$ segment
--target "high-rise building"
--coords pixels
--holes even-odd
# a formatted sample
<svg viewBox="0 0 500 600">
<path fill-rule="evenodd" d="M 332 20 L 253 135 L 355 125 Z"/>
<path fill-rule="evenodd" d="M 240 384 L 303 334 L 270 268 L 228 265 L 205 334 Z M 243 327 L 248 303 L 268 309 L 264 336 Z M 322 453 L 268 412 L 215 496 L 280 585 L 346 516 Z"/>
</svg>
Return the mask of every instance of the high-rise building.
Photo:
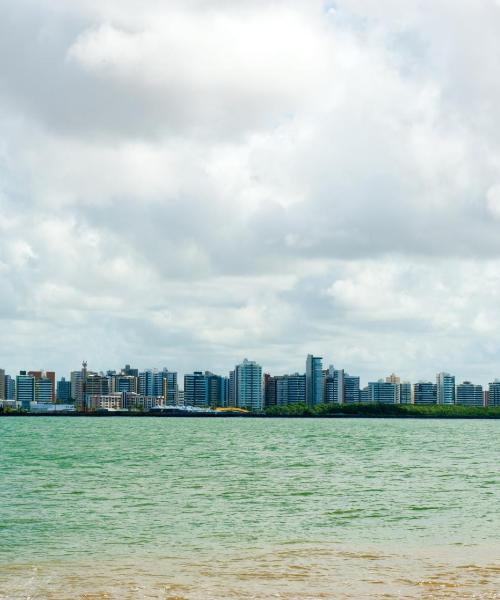
<svg viewBox="0 0 500 600">
<path fill-rule="evenodd" d="M 436 392 L 437 404 L 442 405 L 451 405 L 455 404 L 455 377 L 448 373 L 442 372 L 437 374 L 436 379 Z"/>
<path fill-rule="evenodd" d="M 466 381 L 457 386 L 456 395 L 456 404 L 464 406 L 476 406 L 480 407 L 484 405 L 483 389 L 481 385 L 475 385 L 470 382 Z"/>
<path fill-rule="evenodd" d="M 35 377 L 35 402 L 42 404 L 48 404 L 52 403 L 53 391 L 52 380 L 46 377 Z"/>
<path fill-rule="evenodd" d="M 431 382 L 420 381 L 420 382 L 414 384 L 414 404 L 419 405 L 429 405 L 436 404 L 436 385 Z"/>
<path fill-rule="evenodd" d="M 254 411 L 261 411 L 263 407 L 262 372 L 262 367 L 255 362 L 246 359 L 240 364 L 235 367 L 236 379 L 236 403 L 238 407 Z"/>
<path fill-rule="evenodd" d="M 277 404 L 276 389 L 276 377 L 269 375 L 271 374 L 266 373 L 263 377 L 264 387 L 264 405 L 266 408 Z"/>
<path fill-rule="evenodd" d="M 192 374 L 186 374 L 184 377 L 184 404 L 190 406 L 207 407 L 209 406 L 208 391 L 208 384 L 207 379 L 202 372 L 195 372 Z"/>
<path fill-rule="evenodd" d="M 139 374 L 139 370 L 131 367 L 129 364 L 126 364 L 124 368 L 122 369 L 121 374 L 130 376 L 138 378 Z"/>
<path fill-rule="evenodd" d="M 83 376 L 82 371 L 72 371 L 70 375 L 71 383 L 71 399 L 79 404 L 83 404 Z"/>
<path fill-rule="evenodd" d="M 399 384 L 385 381 L 382 379 L 376 382 L 369 382 L 368 386 L 369 390 L 369 402 L 373 403 L 388 404 L 399 404 Z"/>
<path fill-rule="evenodd" d="M 150 369 L 143 372 L 139 373 L 138 383 L 139 393 L 140 395 L 149 396 L 154 396 L 154 372 Z M 163 395 L 161 393 L 157 395 Z"/>
<path fill-rule="evenodd" d="M 66 380 L 63 376 L 57 383 L 57 392 L 56 397 L 58 402 L 63 403 L 69 403 L 71 400 L 71 382 Z"/>
<path fill-rule="evenodd" d="M 35 377 L 27 374 L 26 371 L 20 371 L 20 374 L 16 378 L 16 401 L 20 403 L 21 407 L 26 410 L 30 410 L 31 403 L 35 401 Z"/>
<path fill-rule="evenodd" d="M 177 372 L 169 371 L 165 369 L 161 372 L 162 384 L 162 392 L 158 395 L 162 395 L 165 399 L 165 403 L 170 406 L 177 405 L 179 401 L 178 396 L 178 385 Z M 155 385 L 155 392 L 159 391 L 158 387 Z"/>
<path fill-rule="evenodd" d="M 4 400 L 7 399 L 6 389 L 5 382 L 5 371 L 4 369 L 0 369 L 0 400 Z"/>
<path fill-rule="evenodd" d="M 208 405 L 212 407 L 228 407 L 228 395 L 229 389 L 227 377 L 220 376 L 209 372 L 205 372 L 205 377 L 207 382 L 208 398 Z"/>
<path fill-rule="evenodd" d="M 347 404 L 359 403 L 360 397 L 359 377 L 347 374 L 343 369 L 337 370 L 331 365 L 328 370 L 324 372 L 324 402 L 328 403 Z"/>
<path fill-rule="evenodd" d="M 401 381 L 401 377 L 393 373 L 390 376 L 386 377 L 386 383 L 392 383 L 397 385 L 397 404 L 412 404 L 412 388 L 411 383 L 405 381 Z"/>
<path fill-rule="evenodd" d="M 15 400 L 16 396 L 16 380 L 9 375 L 5 375 L 5 389 L 6 399 L 9 400 Z"/>
<path fill-rule="evenodd" d="M 321 404 L 323 401 L 323 381 L 322 358 L 313 356 L 314 355 L 308 354 L 306 361 L 306 402 L 311 406 L 315 406 Z"/>
<path fill-rule="evenodd" d="M 235 369 L 230 371 L 229 378 L 229 407 L 237 407 L 237 370 Z"/>
<path fill-rule="evenodd" d="M 132 392 L 137 393 L 138 389 L 138 379 L 135 375 L 122 374 L 114 376 L 113 388 L 112 392 Z"/>
<path fill-rule="evenodd" d="M 500 380 L 496 379 L 491 383 L 489 384 L 488 405 L 492 407 L 496 407 L 500 406 Z"/>
<path fill-rule="evenodd" d="M 282 406 L 282 405 L 299 404 L 304 404 L 306 400 L 306 376 L 303 374 L 296 373 L 289 375 L 279 376 L 275 378 L 276 392 L 276 404 Z"/>
<path fill-rule="evenodd" d="M 399 382 L 399 404 L 412 404 L 412 387 L 410 382 Z"/>
<path fill-rule="evenodd" d="M 44 379 L 48 379 L 51 383 L 51 398 L 49 402 L 55 402 L 56 396 L 56 376 L 55 372 L 51 371 L 29 371 L 28 375 L 34 376 L 36 380 Z M 44 398 L 43 403 L 47 403 L 46 397 L 47 383 L 42 386 L 45 391 L 43 395 Z"/>
<path fill-rule="evenodd" d="M 359 376 L 352 376 L 345 373 L 344 380 L 344 403 L 349 404 L 360 403 L 360 380 Z"/>
</svg>

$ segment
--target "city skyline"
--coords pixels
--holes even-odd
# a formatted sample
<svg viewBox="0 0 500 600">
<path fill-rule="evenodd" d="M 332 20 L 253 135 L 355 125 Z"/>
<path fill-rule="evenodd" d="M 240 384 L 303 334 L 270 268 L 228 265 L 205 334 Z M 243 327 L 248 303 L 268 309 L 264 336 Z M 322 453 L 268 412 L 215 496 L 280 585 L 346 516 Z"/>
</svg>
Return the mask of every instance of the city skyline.
<svg viewBox="0 0 500 600">
<path fill-rule="evenodd" d="M 118 370 L 110 369 L 100 373 L 89 369 L 87 361 L 82 362 L 81 368 L 57 379 L 54 371 L 21 371 L 14 377 L 0 369 L 0 401 L 3 407 L 7 400 L 8 409 L 38 410 L 45 405 L 61 404 L 60 410 L 94 411 L 99 409 L 112 410 L 152 409 L 169 406 L 236 408 L 256 412 L 275 406 L 304 405 L 314 408 L 327 404 L 356 404 L 433 405 L 450 406 L 457 405 L 473 407 L 500 406 L 500 379 L 494 378 L 486 386 L 464 379 L 461 383 L 453 374 L 438 371 L 434 381 L 421 379 L 413 383 L 394 373 L 373 381 L 361 382 L 360 377 L 332 364 L 326 365 L 321 357 L 308 354 L 305 361 L 305 372 L 290 372 L 286 374 L 266 373 L 256 361 L 245 359 L 226 374 L 212 372 L 208 370 L 188 372 L 180 380 L 176 371 L 154 368 L 142 370 L 128 364 Z"/>
</svg>

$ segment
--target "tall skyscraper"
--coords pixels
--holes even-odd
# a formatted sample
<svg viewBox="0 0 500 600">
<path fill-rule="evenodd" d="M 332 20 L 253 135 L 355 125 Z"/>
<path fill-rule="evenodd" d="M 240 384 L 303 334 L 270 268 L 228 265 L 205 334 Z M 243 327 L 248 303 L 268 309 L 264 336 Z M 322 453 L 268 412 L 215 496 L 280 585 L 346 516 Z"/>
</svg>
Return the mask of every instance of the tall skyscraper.
<svg viewBox="0 0 500 600">
<path fill-rule="evenodd" d="M 236 403 L 238 407 L 255 411 L 261 411 L 263 407 L 262 372 L 262 367 L 255 362 L 245 359 L 243 362 L 235 367 L 236 379 Z"/>
<path fill-rule="evenodd" d="M 436 390 L 437 404 L 442 405 L 451 405 L 455 404 L 455 377 L 448 373 L 442 372 L 437 374 L 436 379 Z"/>
<path fill-rule="evenodd" d="M 323 382 L 322 357 L 315 357 L 312 355 L 308 355 L 306 361 L 306 401 L 311 407 L 323 403 Z"/>
</svg>

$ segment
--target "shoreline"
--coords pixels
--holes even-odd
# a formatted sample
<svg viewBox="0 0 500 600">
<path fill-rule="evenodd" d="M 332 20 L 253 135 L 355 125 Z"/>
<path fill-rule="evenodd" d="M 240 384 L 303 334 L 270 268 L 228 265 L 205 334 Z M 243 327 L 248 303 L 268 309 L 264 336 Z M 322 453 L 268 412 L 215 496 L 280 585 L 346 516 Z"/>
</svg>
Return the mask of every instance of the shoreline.
<svg viewBox="0 0 500 600">
<path fill-rule="evenodd" d="M 38 413 L 20 413 L 12 412 L 6 413 L 0 412 L 0 418 L 18 417 L 27 418 L 31 417 L 54 418 L 66 417 L 79 418 L 191 418 L 199 419 L 204 418 L 227 419 L 227 418 L 250 419 L 303 419 L 308 420 L 353 419 L 428 420 L 500 420 L 500 414 L 470 415 L 464 414 L 460 415 L 424 414 L 356 414 L 342 413 L 315 415 L 246 414 L 230 413 L 215 414 L 211 413 L 180 413 L 176 411 L 166 411 L 160 414 L 150 413 L 84 413 L 80 412 Z"/>
</svg>

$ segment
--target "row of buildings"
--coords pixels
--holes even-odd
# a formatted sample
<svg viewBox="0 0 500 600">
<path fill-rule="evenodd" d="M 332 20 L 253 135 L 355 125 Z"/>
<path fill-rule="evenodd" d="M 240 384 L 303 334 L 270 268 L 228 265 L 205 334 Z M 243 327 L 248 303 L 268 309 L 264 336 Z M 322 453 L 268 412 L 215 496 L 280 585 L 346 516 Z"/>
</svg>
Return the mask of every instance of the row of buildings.
<svg viewBox="0 0 500 600">
<path fill-rule="evenodd" d="M 150 409 L 163 406 L 232 407 L 261 412 L 265 407 L 295 404 L 307 404 L 313 406 L 326 403 L 343 404 L 361 403 L 484 406 L 500 406 L 500 380 L 494 380 L 485 391 L 482 386 L 466 381 L 457 385 L 454 376 L 447 373 L 439 373 L 434 381 L 422 381 L 412 384 L 393 374 L 360 388 L 360 379 L 332 366 L 324 370 L 322 357 L 307 355 L 305 372 L 275 376 L 262 373 L 261 365 L 246 359 L 225 376 L 206 371 L 198 371 L 184 375 L 183 390 L 179 389 L 177 371 L 150 369 L 140 371 L 127 365 L 119 371 L 95 372 L 88 370 L 86 361 L 80 370 L 73 371 L 68 379 L 64 377 L 57 381 L 54 371 L 22 371 L 14 378 L 0 368 L 0 402 L 4 405 L 30 410 L 48 405 L 73 406 L 80 410 L 115 410 Z"/>
</svg>

